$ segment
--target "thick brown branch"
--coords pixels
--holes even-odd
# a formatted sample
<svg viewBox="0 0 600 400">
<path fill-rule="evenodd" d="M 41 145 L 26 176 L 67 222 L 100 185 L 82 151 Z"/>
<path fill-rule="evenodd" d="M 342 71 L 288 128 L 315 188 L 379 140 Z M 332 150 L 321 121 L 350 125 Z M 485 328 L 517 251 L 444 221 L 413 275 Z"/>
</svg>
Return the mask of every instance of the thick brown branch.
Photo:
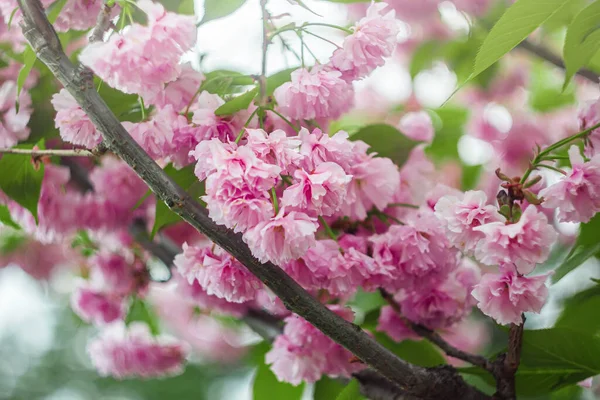
<svg viewBox="0 0 600 400">
<path fill-rule="evenodd" d="M 511 324 L 509 332 L 509 339 L 507 352 L 499 357 L 495 360 L 493 373 L 497 382 L 497 389 L 493 399 L 510 400 L 516 399 L 516 393 L 515 376 L 520 363 L 523 336 L 525 317 L 523 316 L 521 325 Z"/>
<path fill-rule="evenodd" d="M 22 24 L 24 34 L 39 58 L 53 73 L 76 100 L 102 134 L 105 146 L 125 161 L 148 185 L 154 192 L 159 200 L 163 201 L 185 220 L 240 261 L 282 300 L 288 309 L 304 318 L 332 339 L 346 348 L 357 357 L 407 392 L 425 399 L 439 399 L 441 394 L 447 399 L 487 399 L 486 395 L 467 385 L 455 371 L 451 374 L 430 370 L 410 364 L 400 359 L 372 338 L 359 327 L 345 320 L 329 310 L 301 287 L 281 269 L 272 263 L 261 263 L 253 256 L 240 235 L 214 223 L 208 216 L 207 211 L 171 179 L 144 151 L 131 137 L 95 90 L 90 72 L 84 68 L 76 68 L 64 53 L 55 31 L 47 20 L 39 0 L 18 0 L 24 16 Z"/>
</svg>

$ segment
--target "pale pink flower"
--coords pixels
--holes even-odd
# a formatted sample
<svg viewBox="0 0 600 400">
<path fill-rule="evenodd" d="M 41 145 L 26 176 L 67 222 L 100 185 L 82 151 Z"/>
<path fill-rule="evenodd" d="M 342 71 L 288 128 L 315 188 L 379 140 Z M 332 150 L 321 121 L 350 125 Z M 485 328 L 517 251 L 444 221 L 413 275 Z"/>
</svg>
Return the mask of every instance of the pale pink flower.
<svg viewBox="0 0 600 400">
<path fill-rule="evenodd" d="M 441 198 L 448 197 L 452 197 L 450 196 L 461 198 L 463 197 L 463 192 L 455 188 L 448 186 L 444 184 L 438 183 L 435 187 L 426 194 L 425 201 L 426 205 L 433 211 Z"/>
<path fill-rule="evenodd" d="M 271 364 L 271 368 L 278 380 L 297 385 L 303 381 L 309 383 L 317 381 L 323 374 L 348 377 L 352 373 L 363 368 L 360 363 L 350 364 L 352 355 L 340 345 L 334 342 L 313 326 L 303 319 L 293 314 L 285 319 L 284 333 L 276 338 L 272 348 L 266 355 L 265 360 L 267 364 Z M 331 310 L 348 321 L 353 320 L 353 312 L 346 308 L 335 305 L 328 305 Z"/>
<path fill-rule="evenodd" d="M 450 244 L 433 213 L 422 211 L 413 219 L 407 221 L 407 225 L 392 225 L 386 233 L 372 236 L 368 239 L 372 245 L 373 257 L 378 264 L 390 273 L 391 277 L 384 286 L 394 291 L 401 288 L 408 288 L 425 285 L 433 279 L 443 278 L 457 266 L 457 254 L 455 250 L 450 248 Z"/>
<path fill-rule="evenodd" d="M 476 354 L 481 351 L 491 338 L 491 333 L 489 330 L 485 320 L 467 318 L 441 333 L 441 337 L 453 346 L 463 351 Z M 448 356 L 447 356 L 449 363 L 454 366 L 462 366 L 466 364 L 464 361 Z"/>
<path fill-rule="evenodd" d="M 305 254 L 307 250 L 315 244 L 315 233 L 318 228 L 317 219 L 300 212 L 293 211 L 287 212 L 283 207 L 276 216 L 267 221 L 262 222 L 244 232 L 243 239 L 248 245 L 254 256 L 263 262 L 271 261 L 276 264 L 281 264 L 301 257 Z"/>
<path fill-rule="evenodd" d="M 548 296 L 548 290 L 545 284 L 548 274 L 537 276 L 528 277 L 520 275 L 512 267 L 505 267 L 497 274 L 488 273 L 484 275 L 472 292 L 473 297 L 478 301 L 477 307 L 485 314 L 491 317 L 500 324 L 505 325 L 511 323 L 520 325 L 522 321 L 521 314 L 525 312 L 532 312 L 539 313 Z"/>
<path fill-rule="evenodd" d="M 437 179 L 435 167 L 425 154 L 423 145 L 419 145 L 412 149 L 408 158 L 400 170 L 401 181 L 400 192 L 405 192 L 404 196 L 408 195 L 406 201 L 415 204 L 420 204 L 425 200 L 426 194 L 430 192 L 434 187 Z"/>
<path fill-rule="evenodd" d="M 368 9 L 365 17 L 358 21 L 352 34 L 345 38 L 342 48 L 337 49 L 333 54 L 330 60 L 331 65 L 342 73 L 343 79 L 349 81 L 359 79 L 368 75 L 376 68 L 383 65 L 386 57 L 390 57 L 398 42 L 396 37 L 400 31 L 400 23 L 395 17 L 395 10 L 389 10 L 383 14 L 388 5 L 384 3 L 373 3 Z"/>
<path fill-rule="evenodd" d="M 99 252 L 89 259 L 89 262 L 92 267 L 91 276 L 91 281 L 108 293 L 124 296 L 134 293 L 140 289 L 145 288 L 148 282 L 146 267 L 142 262 L 136 259 L 133 263 L 128 261 L 124 256 L 116 253 Z"/>
<path fill-rule="evenodd" d="M 165 108 L 158 110 L 151 120 L 139 123 L 123 122 L 123 125 L 132 137 L 151 157 L 156 159 L 165 157 L 170 154 L 174 138 L 173 122 L 178 116 L 170 105 Z"/>
<path fill-rule="evenodd" d="M 321 66 L 315 66 L 309 71 L 303 67 L 291 73 L 291 82 L 287 82 L 275 89 L 274 96 L 280 109 L 283 114 L 294 120 L 313 119 L 336 119 L 351 108 L 353 101 L 354 93 L 352 85 L 343 80 L 339 71 L 325 69 Z"/>
<path fill-rule="evenodd" d="M 102 157 L 102 164 L 91 171 L 89 178 L 94 187 L 94 194 L 101 200 L 108 202 L 116 208 L 124 213 L 131 213 L 131 210 L 147 192 L 148 188 L 144 181 L 123 161 L 115 157 Z"/>
<path fill-rule="evenodd" d="M 0 148 L 9 148 L 28 138 L 31 130 L 27 127 L 32 113 L 30 96 L 25 90 L 21 91 L 18 99 L 19 103 L 19 108 L 18 113 L 16 108 L 17 96 L 17 86 L 16 81 L 10 81 L 0 82 Z"/>
<path fill-rule="evenodd" d="M 490 5 L 494 3 L 490 0 L 453 0 L 454 5 L 455 4 L 456 8 L 467 13 L 471 14 L 475 16 L 483 16 L 490 9 Z"/>
<path fill-rule="evenodd" d="M 0 18 L 4 17 L 3 18 L 4 22 L 8 24 L 12 17 L 12 25 L 18 25 L 22 18 L 22 13 L 16 0 L 0 0 Z M 44 8 L 48 7 L 49 5 L 53 3 L 53 0 L 42 0 L 41 3 Z M 17 10 L 16 11 L 13 16 L 13 11 Z"/>
<path fill-rule="evenodd" d="M 585 103 L 580 108 L 578 113 L 579 125 L 580 129 L 583 130 L 589 129 L 593 126 L 600 123 L 600 99 Z M 585 154 L 590 157 L 597 153 L 600 148 L 600 128 L 596 128 L 588 135 L 587 140 L 586 150 Z"/>
<path fill-rule="evenodd" d="M 381 309 L 376 330 L 385 333 L 392 339 L 398 342 L 408 339 L 419 339 L 420 337 L 408 326 L 405 323 L 391 306 L 383 306 Z"/>
<path fill-rule="evenodd" d="M 295 183 L 284 190 L 282 200 L 282 205 L 291 208 L 297 209 L 312 215 L 316 215 L 329 216 L 336 212 L 342 205 L 347 193 L 348 184 L 352 179 L 352 175 L 347 175 L 344 171 L 338 164 L 330 162 L 325 162 L 317 166 L 315 170 L 310 173 L 300 168 L 294 173 Z"/>
<path fill-rule="evenodd" d="M 101 0 L 68 0 L 61 10 L 53 26 L 59 32 L 65 32 L 69 30 L 86 30 L 95 26 L 97 21 L 98 16 L 103 6 L 104 2 Z M 111 16 L 113 17 L 118 15 L 121 8 L 117 5 L 112 7 Z"/>
<path fill-rule="evenodd" d="M 282 268 L 303 287 L 309 290 L 313 290 L 325 288 L 328 284 L 328 278 L 331 265 L 331 261 L 340 255 L 340 247 L 334 240 L 317 240 L 313 246 L 311 246 L 301 258 L 282 264 Z"/>
<path fill-rule="evenodd" d="M 192 105 L 191 110 L 193 112 L 192 121 L 198 128 L 199 140 L 208 140 L 215 138 L 223 142 L 230 141 L 234 141 L 243 127 L 248 117 L 247 112 L 242 111 L 230 116 L 219 116 L 215 115 L 215 110 L 226 102 L 216 94 L 203 91 L 198 97 L 195 103 Z"/>
<path fill-rule="evenodd" d="M 166 84 L 164 89 L 144 99 L 146 104 L 152 104 L 159 108 L 163 108 L 170 104 L 176 112 L 183 112 L 192 100 L 200 86 L 205 79 L 203 74 L 193 69 L 189 63 L 181 65 L 181 72 L 176 80 Z"/>
<path fill-rule="evenodd" d="M 263 129 L 246 129 L 246 136 L 247 142 L 246 146 L 250 147 L 255 154 L 261 159 L 271 164 L 278 165 L 282 171 L 292 172 L 303 157 L 300 153 L 300 148 L 302 141 L 297 137 L 290 137 L 281 129 L 275 130 L 267 134 Z"/>
<path fill-rule="evenodd" d="M 368 157 L 361 162 L 354 165 L 345 171 L 353 177 L 348 187 L 348 192 L 344 201 L 338 212 L 342 216 L 346 216 L 356 220 L 362 220 L 367 217 L 367 213 L 374 206 L 380 210 L 384 210 L 392 200 L 395 193 L 400 188 L 400 174 L 396 165 L 389 158 L 375 157 Z"/>
<path fill-rule="evenodd" d="M 122 323 L 111 324 L 102 331 L 99 336 L 89 342 L 87 346 L 87 351 L 95 368 L 101 376 L 109 376 L 119 379 L 138 377 L 146 379 L 177 375 L 182 372 L 186 356 L 188 352 L 187 345 L 167 336 L 153 337 L 147 325 L 137 322 L 133 322 L 127 327 Z"/>
<path fill-rule="evenodd" d="M 536 264 L 544 262 L 547 258 L 551 247 L 559 235 L 548 222 L 547 217 L 537 210 L 535 206 L 530 205 L 525 209 L 518 222 L 510 224 L 501 221 L 491 222 L 472 229 L 485 233 L 485 238 L 479 241 L 474 251 L 477 259 L 485 265 L 515 264 L 520 274 L 528 274 L 534 269 Z"/>
<path fill-rule="evenodd" d="M 63 246 L 63 244 L 44 244 L 32 238 L 25 237 L 20 245 L 12 251 L 8 252 L 0 252 L 0 267 L 11 265 L 16 265 L 35 279 L 44 280 L 51 278 L 54 272 L 58 269 L 63 268 L 67 269 L 78 265 L 82 262 L 78 254 L 68 246 Z M 0 231 L 4 228 L 0 224 Z"/>
<path fill-rule="evenodd" d="M 589 162 L 585 162 L 578 147 L 574 145 L 568 150 L 572 168 L 568 170 L 567 175 L 561 177 L 559 181 L 539 192 L 539 196 L 544 197 L 543 208 L 558 209 L 557 217 L 559 221 L 568 222 L 578 222 L 587 223 L 600 209 L 600 154 L 593 156 Z"/>
<path fill-rule="evenodd" d="M 66 89 L 62 89 L 53 96 L 51 101 L 57 113 L 55 119 L 55 125 L 59 130 L 61 137 L 65 142 L 69 142 L 86 148 L 91 149 L 98 145 L 102 140 L 102 135 L 95 127 L 86 114 Z"/>
<path fill-rule="evenodd" d="M 323 132 L 319 129 L 315 129 L 310 133 L 306 128 L 302 128 L 297 137 L 302 141 L 300 151 L 304 158 L 302 159 L 303 167 L 307 170 L 312 170 L 320 164 L 324 162 L 334 162 L 338 164 L 347 172 L 360 157 L 364 158 L 366 151 L 362 141 L 350 142 L 348 133 L 344 131 L 339 131 L 331 137 Z"/>
<path fill-rule="evenodd" d="M 105 293 L 91 288 L 86 285 L 82 285 L 75 290 L 71 297 L 71 306 L 74 312 L 83 320 L 98 325 L 107 324 L 124 318 L 125 312 L 125 305 L 124 298 L 117 295 Z"/>
<path fill-rule="evenodd" d="M 454 246 L 467 253 L 471 253 L 475 248 L 480 240 L 486 237 L 484 233 L 473 228 L 492 222 L 503 220 L 502 216 L 498 213 L 495 207 L 487 204 L 487 197 L 485 193 L 481 191 L 468 191 L 460 196 L 444 196 L 439 199 L 435 206 L 435 214 L 440 220 L 446 230 L 447 236 L 450 241 Z"/>
<path fill-rule="evenodd" d="M 225 161 L 230 158 L 237 148 L 236 143 L 225 143 L 216 138 L 200 141 L 194 150 L 190 151 L 190 154 L 197 162 L 194 173 L 201 181 L 206 179 L 209 175 L 215 173 Z"/>
<path fill-rule="evenodd" d="M 189 246 L 184 242 L 183 251 L 175 257 L 174 264 L 180 274 L 191 284 L 196 280 L 208 295 L 213 295 L 231 302 L 242 303 L 253 299 L 258 291 L 262 286 L 261 282 L 240 263 L 221 248 L 216 245 L 213 251 L 211 242 L 204 246 Z"/>
<path fill-rule="evenodd" d="M 149 25 L 145 26 L 133 23 L 122 33 L 115 33 L 105 42 L 94 42 L 85 47 L 80 55 L 81 62 L 92 69 L 101 79 L 111 86 L 126 93 L 133 93 L 152 98 L 164 89 L 164 84 L 175 80 L 179 77 L 181 70 L 179 63 L 180 57 L 191 48 L 196 39 L 196 29 L 193 16 L 181 15 L 165 11 L 162 5 L 146 0 L 137 2 L 138 7 L 147 12 Z"/>
<path fill-rule="evenodd" d="M 403 134 L 413 140 L 430 143 L 433 139 L 435 132 L 430 115 L 425 111 L 421 111 L 417 112 L 409 112 L 402 117 L 399 123 L 398 127 Z"/>
</svg>

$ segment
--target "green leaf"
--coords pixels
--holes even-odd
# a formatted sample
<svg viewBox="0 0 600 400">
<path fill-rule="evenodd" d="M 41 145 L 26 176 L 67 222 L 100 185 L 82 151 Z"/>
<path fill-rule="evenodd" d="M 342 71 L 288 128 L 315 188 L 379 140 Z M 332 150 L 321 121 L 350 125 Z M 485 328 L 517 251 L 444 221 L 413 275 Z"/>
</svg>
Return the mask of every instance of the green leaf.
<svg viewBox="0 0 600 400">
<path fill-rule="evenodd" d="M 372 0 L 370 0 L 324 0 L 327 1 L 336 3 L 340 3 L 349 4 L 353 3 L 368 2 Z"/>
<path fill-rule="evenodd" d="M 180 14 L 191 15 L 195 15 L 194 1 L 192 0 L 182 0 L 177 9 L 177 12 Z"/>
<path fill-rule="evenodd" d="M 55 23 L 57 18 L 64 7 L 67 1 L 68 0 L 58 0 L 52 4 L 47 15 L 48 19 L 51 24 Z"/>
<path fill-rule="evenodd" d="M 386 304 L 386 302 L 382 297 L 379 292 L 366 292 L 361 289 L 359 289 L 352 299 L 347 303 L 348 305 L 358 309 L 363 313 L 367 314 L 373 310 L 377 309 Z"/>
<path fill-rule="evenodd" d="M 595 1 L 579 12 L 569 26 L 567 31 L 563 49 L 563 56 L 565 64 L 565 79 L 563 89 L 567 87 L 571 79 L 579 69 L 585 66 L 600 49 L 600 31 L 597 30 L 600 23 L 600 1 Z"/>
<path fill-rule="evenodd" d="M 22 230 L 4 229 L 0 232 L 0 255 L 6 255 L 20 248 L 20 246 L 27 242 L 27 236 Z"/>
<path fill-rule="evenodd" d="M 159 325 L 159 321 L 158 317 L 148 304 L 143 300 L 135 297 L 130 307 L 127 315 L 125 320 L 126 326 L 135 321 L 146 323 L 145 324 L 149 327 L 152 334 L 157 336 L 160 332 Z"/>
<path fill-rule="evenodd" d="M 205 0 L 204 7 L 205 12 L 203 17 L 199 24 L 200 25 L 212 20 L 218 19 L 229 15 L 234 12 L 244 4 L 247 0 Z"/>
<path fill-rule="evenodd" d="M 349 138 L 352 140 L 362 140 L 370 146 L 370 152 L 376 152 L 379 156 L 391 158 L 394 163 L 400 166 L 406 161 L 411 151 L 419 142 L 410 139 L 404 135 L 397 129 L 391 125 L 383 124 L 375 124 L 364 126 Z"/>
<path fill-rule="evenodd" d="M 571 0 L 519 0 L 510 6 L 506 11 L 492 29 L 485 39 L 477 55 L 473 71 L 470 77 L 471 80 L 481 73 L 515 47 L 537 28 L 563 7 L 568 4 Z"/>
<path fill-rule="evenodd" d="M 570 253 L 568 257 L 555 271 L 552 277 L 552 282 L 555 283 L 557 282 L 588 259 L 599 253 L 600 253 L 600 242 L 596 233 L 600 231 L 600 213 L 594 216 L 589 222 L 581 225 L 580 233 L 574 246 L 574 250 Z"/>
<path fill-rule="evenodd" d="M 539 396 L 577 383 L 591 376 L 600 375 L 600 338 L 591 334 L 564 328 L 554 328 L 541 330 L 525 330 L 524 332 L 521 362 L 516 374 L 516 388 L 518 396 Z M 473 374 L 479 376 L 489 383 L 494 385 L 494 379 L 488 372 L 476 367 L 459 368 L 460 373 Z"/>
<path fill-rule="evenodd" d="M 247 109 L 252 101 L 256 96 L 258 92 L 257 87 L 241 95 L 237 96 L 230 100 L 225 103 L 216 109 L 214 113 L 218 116 L 234 114 L 236 112 Z"/>
<path fill-rule="evenodd" d="M 18 230 L 22 229 L 21 228 L 18 224 L 15 223 L 10 214 L 10 212 L 7 206 L 3 204 L 0 204 L 0 222 L 6 226 L 8 226 Z"/>
<path fill-rule="evenodd" d="M 433 161 L 440 162 L 450 160 L 459 160 L 458 147 L 458 142 L 464 131 L 464 127 L 468 119 L 469 114 L 466 109 L 449 106 L 445 106 L 440 108 L 432 110 L 430 114 L 434 122 L 436 132 L 432 144 L 426 149 L 426 153 Z"/>
<path fill-rule="evenodd" d="M 580 331 L 588 332 L 592 334 L 597 334 L 600 330 L 600 318 L 597 318 L 600 307 L 600 285 L 596 285 L 592 287 L 576 294 L 565 301 L 563 310 L 554 327 L 565 327 L 563 328 L 574 327 Z"/>
<path fill-rule="evenodd" d="M 349 383 L 339 394 L 336 398 L 336 400 L 361 400 L 365 399 L 360 392 L 360 384 L 356 379 L 352 379 Z"/>
<path fill-rule="evenodd" d="M 291 73 L 300 67 L 294 67 L 296 68 L 291 68 L 280 71 L 268 77 L 266 81 L 266 92 L 267 96 L 271 96 L 276 88 L 282 85 L 282 84 L 291 80 Z"/>
<path fill-rule="evenodd" d="M 156 200 L 155 219 L 154 225 L 150 236 L 153 238 L 158 231 L 158 230 L 167 225 L 173 224 L 181 221 L 181 217 L 172 211 L 163 201 Z M 198 182 L 198 178 L 194 175 L 194 164 L 178 170 L 176 169 L 170 164 L 164 168 L 165 173 L 171 177 L 174 181 L 186 191 L 192 187 L 194 183 Z"/>
<path fill-rule="evenodd" d="M 223 70 L 217 70 L 205 74 L 205 78 L 198 91 L 206 91 L 213 94 L 217 94 L 221 96 L 232 93 L 239 92 L 239 87 L 242 86 L 252 85 L 255 81 L 251 76 L 245 75 L 235 71 Z"/>
<path fill-rule="evenodd" d="M 40 195 L 42 182 L 44 175 L 44 167 L 42 162 L 35 167 L 31 158 L 26 156 L 15 154 L 4 154 L 0 160 L 0 188 L 6 195 L 31 212 L 37 222 L 37 208 Z"/>
<path fill-rule="evenodd" d="M 327 376 L 323 376 L 319 381 L 315 383 L 314 400 L 328 400 L 335 399 L 340 393 L 344 388 L 343 384 L 339 381 L 335 379 L 330 378 Z"/>
<path fill-rule="evenodd" d="M 461 187 L 463 191 L 472 190 L 476 188 L 478 182 L 482 172 L 483 172 L 483 166 L 481 165 L 467 166 L 469 165 L 462 165 Z"/>
<path fill-rule="evenodd" d="M 24 64 L 20 70 L 17 79 L 17 97 L 18 97 L 24 85 L 26 80 L 30 73 L 37 58 L 35 52 L 28 44 L 23 54 Z"/>
<path fill-rule="evenodd" d="M 440 56 L 441 50 L 441 42 L 436 40 L 422 42 L 413 53 L 410 63 L 409 70 L 411 78 L 415 78 L 417 74 L 423 70 L 430 68 L 435 60 Z"/>
<path fill-rule="evenodd" d="M 564 90 L 558 81 L 555 70 L 550 68 L 544 63 L 540 61 L 535 63 L 531 69 L 531 76 L 529 90 L 529 104 L 533 110 L 543 112 L 549 112 L 567 105 L 575 103 L 575 92 L 573 87 Z"/>
<path fill-rule="evenodd" d="M 425 367 L 431 367 L 447 363 L 446 360 L 435 346 L 426 340 L 417 341 L 409 340 L 404 340 L 398 343 L 389 338 L 386 334 L 378 332 L 374 334 L 378 342 L 387 348 L 399 357 L 410 363 Z"/>
</svg>

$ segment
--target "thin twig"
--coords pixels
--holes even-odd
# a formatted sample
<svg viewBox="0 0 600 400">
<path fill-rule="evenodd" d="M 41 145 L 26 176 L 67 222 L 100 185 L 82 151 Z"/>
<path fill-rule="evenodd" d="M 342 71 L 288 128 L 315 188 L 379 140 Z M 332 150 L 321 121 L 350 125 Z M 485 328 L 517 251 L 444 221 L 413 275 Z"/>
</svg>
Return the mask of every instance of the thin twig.
<svg viewBox="0 0 600 400">
<path fill-rule="evenodd" d="M 402 315 L 401 308 L 399 304 L 395 300 L 392 294 L 381 288 L 380 290 L 381 295 L 397 314 L 400 319 L 417 334 L 433 343 L 442 350 L 449 356 L 462 360 L 491 372 L 493 368 L 492 363 L 485 357 L 469 353 L 461 350 L 453 346 L 446 341 L 437 333 L 424 326 L 411 321 Z"/>
<path fill-rule="evenodd" d="M 262 48 L 261 69 L 261 73 L 258 80 L 259 82 L 259 92 L 258 105 L 263 107 L 267 104 L 266 80 L 267 58 L 268 47 L 270 42 L 268 35 L 268 28 L 269 14 L 266 8 L 267 0 L 260 0 L 261 13 L 262 17 Z M 263 116 L 264 119 L 264 113 Z"/>
<path fill-rule="evenodd" d="M 565 69 L 565 65 L 561 57 L 555 54 L 548 49 L 542 46 L 535 44 L 528 40 L 525 40 L 519 44 L 518 48 L 522 49 L 564 70 Z M 580 69 L 577 74 L 598 85 L 600 76 L 594 72 L 586 69 Z"/>
<path fill-rule="evenodd" d="M 13 154 L 28 155 L 35 158 L 46 156 L 71 157 L 94 157 L 97 155 L 93 152 L 88 150 L 82 149 L 49 149 L 45 150 L 39 149 L 30 149 L 12 148 L 7 149 L 0 149 L 0 154 Z"/>
<path fill-rule="evenodd" d="M 409 393 L 425 399 L 443 398 L 452 399 L 490 399 L 487 395 L 466 383 L 455 370 L 428 369 L 411 364 L 401 359 L 384 347 L 359 327 L 335 314 L 314 298 L 279 267 L 271 263 L 261 263 L 252 254 L 241 235 L 215 223 L 204 208 L 169 177 L 132 138 L 95 90 L 92 77 L 87 69 L 75 67 L 64 53 L 59 38 L 49 22 L 39 0 L 17 0 L 23 13 L 22 27 L 24 34 L 39 58 L 61 82 L 78 103 L 102 135 L 107 148 L 120 157 L 142 178 L 155 193 L 159 201 L 164 201 L 172 210 L 243 264 L 282 300 L 288 309 L 302 317 L 333 340 L 343 346 L 368 365 Z"/>
</svg>

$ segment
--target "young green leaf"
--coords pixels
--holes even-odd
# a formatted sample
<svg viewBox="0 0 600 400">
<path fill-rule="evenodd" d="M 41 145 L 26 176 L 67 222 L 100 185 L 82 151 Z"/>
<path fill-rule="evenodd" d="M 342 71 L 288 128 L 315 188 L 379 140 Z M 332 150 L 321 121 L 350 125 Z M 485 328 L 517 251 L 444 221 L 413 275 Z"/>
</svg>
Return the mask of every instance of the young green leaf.
<svg viewBox="0 0 600 400">
<path fill-rule="evenodd" d="M 429 342 L 424 340 L 420 341 L 406 340 L 399 342 L 395 342 L 386 335 L 378 332 L 374 335 L 379 343 L 380 343 L 402 359 L 413 364 L 426 367 L 431 367 L 447 363 L 445 359 L 436 347 Z"/>
<path fill-rule="evenodd" d="M 470 77 L 471 80 L 481 73 L 524 40 L 530 34 L 564 6 L 573 0 L 519 0 L 510 6 L 506 11 L 492 29 L 485 39 L 477 55 L 473 71 Z"/>
<path fill-rule="evenodd" d="M 319 381 L 315 383 L 314 400 L 326 400 L 335 399 L 340 393 L 344 388 L 343 384 L 337 380 L 330 378 L 325 375 Z"/>
<path fill-rule="evenodd" d="M 258 365 L 253 384 L 253 400 L 260 400 L 282 399 L 289 400 L 300 400 L 303 395 L 305 385 L 294 386 L 288 383 L 279 381 L 271 370 L 269 366 L 264 363 L 264 357 L 263 361 Z"/>
<path fill-rule="evenodd" d="M 234 12 L 244 4 L 247 0 L 205 0 L 204 7 L 205 12 L 203 17 L 198 26 L 212 20 L 218 19 L 226 16 Z"/>
<path fill-rule="evenodd" d="M 134 298 L 124 322 L 128 325 L 134 321 L 141 322 L 147 324 L 150 330 L 153 335 L 157 335 L 160 333 L 158 316 L 156 314 L 145 301 L 141 299 L 136 297 Z"/>
<path fill-rule="evenodd" d="M 28 44 L 23 54 L 24 64 L 20 70 L 17 79 L 17 98 L 21 92 L 26 80 L 30 73 L 37 58 L 35 52 Z"/>
<path fill-rule="evenodd" d="M 15 223 L 10 214 L 10 212 L 7 206 L 2 204 L 0 206 L 0 223 L 18 230 L 22 229 L 21 228 L 18 224 Z"/>
<path fill-rule="evenodd" d="M 217 94 L 221 96 L 232 93 L 239 92 L 239 87 L 253 84 L 254 80 L 251 76 L 245 75 L 238 72 L 226 70 L 217 70 L 205 74 L 205 78 L 198 91 L 206 91 L 213 94 Z"/>
<path fill-rule="evenodd" d="M 229 115 L 233 114 L 238 111 L 247 109 L 252 101 L 256 96 L 258 92 L 257 87 L 228 101 L 216 109 L 214 113 L 218 116 Z"/>
<path fill-rule="evenodd" d="M 563 56 L 565 63 L 565 78 L 563 90 L 567 87 L 571 79 L 581 67 L 585 66 L 600 49 L 600 30 L 598 30 L 600 23 L 600 1 L 595 1 L 579 12 L 569 26 L 567 31 L 563 49 Z"/>
<path fill-rule="evenodd" d="M 361 140 L 368 144 L 371 152 L 376 152 L 379 156 L 391 158 L 394 163 L 400 166 L 405 162 L 413 148 L 420 143 L 409 138 L 404 135 L 397 129 L 391 125 L 383 124 L 375 124 L 364 126 L 349 138 L 352 140 Z"/>
<path fill-rule="evenodd" d="M 595 216 L 587 223 L 581 225 L 580 233 L 574 246 L 574 250 L 569 254 L 567 258 L 555 271 L 552 277 L 552 282 L 555 283 L 557 282 L 570 272 L 582 264 L 588 259 L 593 256 L 600 253 L 600 240 L 598 240 L 597 232 L 600 230 L 600 213 Z"/>
<path fill-rule="evenodd" d="M 596 284 L 595 286 L 578 293 L 566 300 L 564 304 L 564 308 L 554 327 L 565 327 L 563 328 L 575 327 L 580 331 L 584 331 L 593 334 L 600 332 L 600 318 L 597 318 L 598 312 L 600 308 L 600 284 Z"/>
<path fill-rule="evenodd" d="M 4 154 L 0 160 L 0 188 L 6 195 L 31 212 L 37 223 L 37 208 L 40 195 L 42 182 L 44 175 L 44 167 L 42 162 L 35 167 L 30 157 L 16 154 Z"/>
<path fill-rule="evenodd" d="M 282 84 L 291 80 L 291 73 L 300 67 L 291 68 L 280 71 L 268 77 L 266 81 L 266 95 L 271 96 L 276 88 L 282 85 Z"/>
</svg>

